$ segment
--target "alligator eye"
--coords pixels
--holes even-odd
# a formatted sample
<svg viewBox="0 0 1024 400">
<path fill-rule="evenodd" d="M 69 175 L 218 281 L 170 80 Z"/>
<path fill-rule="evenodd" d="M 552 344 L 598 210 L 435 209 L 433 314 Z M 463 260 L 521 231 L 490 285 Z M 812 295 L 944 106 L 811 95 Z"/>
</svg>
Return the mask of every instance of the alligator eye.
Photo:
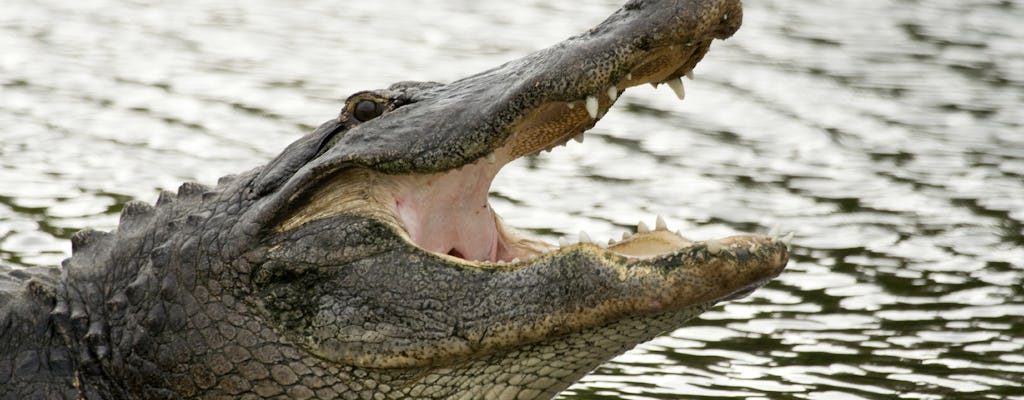
<svg viewBox="0 0 1024 400">
<path fill-rule="evenodd" d="M 356 105 L 353 111 L 353 117 L 360 122 L 364 122 L 380 116 L 383 112 L 383 106 L 376 102 L 369 100 L 361 100 Z"/>
</svg>

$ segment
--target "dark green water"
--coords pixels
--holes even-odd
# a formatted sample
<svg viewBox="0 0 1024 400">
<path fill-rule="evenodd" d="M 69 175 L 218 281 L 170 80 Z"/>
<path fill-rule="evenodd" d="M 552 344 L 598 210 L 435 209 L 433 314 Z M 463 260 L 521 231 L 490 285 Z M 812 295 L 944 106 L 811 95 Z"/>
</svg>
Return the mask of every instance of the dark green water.
<svg viewBox="0 0 1024 400">
<path fill-rule="evenodd" d="M 743 231 L 766 232 L 774 225 L 797 232 L 792 264 L 780 278 L 747 299 L 718 307 L 687 326 L 612 361 L 563 394 L 566 399 L 742 398 L 747 399 L 1024 399 L 1024 23 L 1024 4 L 1013 1 L 880 1 L 834 2 L 764 0 L 747 3 L 744 26 L 735 38 L 716 44 L 687 86 L 688 98 L 681 104 L 668 89 L 632 88 L 581 144 L 507 166 L 494 184 L 494 205 L 509 224 L 553 240 L 585 229 L 594 237 L 612 237 L 660 213 L 691 238 L 702 239 Z M 0 28 L 0 261 L 17 266 L 55 265 L 71 251 L 67 237 L 83 227 L 114 228 L 121 205 L 130 199 L 155 200 L 158 189 L 173 189 L 187 179 L 213 184 L 217 177 L 259 166 L 303 133 L 336 114 L 341 99 L 358 90 L 381 87 L 398 80 L 453 80 L 546 46 L 594 25 L 619 6 L 613 1 L 557 2 L 342 2 L 202 1 L 156 2 L 4 0 Z"/>
</svg>

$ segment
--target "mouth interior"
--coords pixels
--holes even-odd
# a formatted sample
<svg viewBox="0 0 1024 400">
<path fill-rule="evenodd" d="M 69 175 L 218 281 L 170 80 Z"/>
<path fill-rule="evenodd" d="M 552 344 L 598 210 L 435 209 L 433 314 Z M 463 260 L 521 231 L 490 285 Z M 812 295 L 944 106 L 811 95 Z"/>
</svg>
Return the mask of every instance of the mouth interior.
<svg viewBox="0 0 1024 400">
<path fill-rule="evenodd" d="M 652 49 L 644 59 L 605 89 L 581 99 L 548 101 L 536 107 L 515 125 L 514 132 L 502 147 L 472 163 L 455 170 L 427 175 L 404 175 L 395 177 L 394 189 L 385 201 L 392 201 L 394 215 L 413 243 L 426 250 L 470 261 L 493 263 L 517 262 L 557 250 L 561 246 L 525 237 L 510 227 L 505 226 L 489 204 L 488 198 L 491 182 L 504 165 L 527 154 L 533 154 L 566 144 L 571 138 L 582 143 L 584 134 L 613 104 L 624 89 L 646 83 L 654 84 L 667 83 L 681 100 L 684 95 L 681 76 L 692 77 L 692 69 L 707 50 L 710 43 L 703 42 L 689 46 L 668 46 Z M 677 233 L 669 232 L 660 216 L 652 228 L 640 223 L 635 234 L 624 234 L 621 240 L 611 240 L 594 244 L 628 257 L 651 257 L 674 251 L 693 243 Z M 579 243 L 592 242 L 585 233 L 581 233 Z"/>
</svg>

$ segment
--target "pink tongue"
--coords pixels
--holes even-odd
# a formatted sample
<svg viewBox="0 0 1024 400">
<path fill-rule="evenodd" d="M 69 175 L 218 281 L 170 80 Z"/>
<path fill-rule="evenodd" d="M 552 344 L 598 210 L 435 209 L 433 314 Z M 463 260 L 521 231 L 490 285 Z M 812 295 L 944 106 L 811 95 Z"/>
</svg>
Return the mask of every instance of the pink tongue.
<svg viewBox="0 0 1024 400">
<path fill-rule="evenodd" d="M 487 201 L 488 190 L 495 171 L 474 164 L 465 167 L 461 170 L 440 174 L 418 176 L 401 187 L 395 198 L 398 213 L 412 240 L 419 246 L 429 251 L 457 256 L 468 260 L 497 261 L 499 257 L 499 240 L 493 215 Z"/>
</svg>

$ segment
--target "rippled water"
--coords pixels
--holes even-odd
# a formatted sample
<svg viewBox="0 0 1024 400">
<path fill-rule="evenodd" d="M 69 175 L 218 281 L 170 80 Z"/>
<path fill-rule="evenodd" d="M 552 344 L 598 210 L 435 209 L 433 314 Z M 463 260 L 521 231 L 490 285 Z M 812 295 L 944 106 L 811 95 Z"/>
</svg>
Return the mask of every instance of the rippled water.
<svg viewBox="0 0 1024 400">
<path fill-rule="evenodd" d="M 688 99 L 680 104 L 667 89 L 633 88 L 580 144 L 508 166 L 494 183 L 495 205 L 509 223 L 553 240 L 585 229 L 596 237 L 610 237 L 660 213 L 695 240 L 744 231 L 766 232 L 775 224 L 797 232 L 792 264 L 780 278 L 747 299 L 719 307 L 687 326 L 612 361 L 563 394 L 566 399 L 755 398 L 878 399 L 897 398 L 1024 398 L 1024 26 L 1024 5 L 1014 1 L 880 1 L 836 2 L 765 0 L 746 3 L 745 25 L 734 39 L 718 43 L 687 84 Z M 336 111 L 348 93 L 404 80 L 453 80 L 553 43 L 596 24 L 618 6 L 615 1 L 424 2 L 35 1 L 5 0 L 0 28 L 0 261 L 21 266 L 56 264 L 69 253 L 68 237 L 81 227 L 114 228 L 121 205 L 129 199 L 155 200 L 158 189 L 173 189 L 186 180 L 214 183 L 217 177 L 259 165 Z"/>
</svg>

